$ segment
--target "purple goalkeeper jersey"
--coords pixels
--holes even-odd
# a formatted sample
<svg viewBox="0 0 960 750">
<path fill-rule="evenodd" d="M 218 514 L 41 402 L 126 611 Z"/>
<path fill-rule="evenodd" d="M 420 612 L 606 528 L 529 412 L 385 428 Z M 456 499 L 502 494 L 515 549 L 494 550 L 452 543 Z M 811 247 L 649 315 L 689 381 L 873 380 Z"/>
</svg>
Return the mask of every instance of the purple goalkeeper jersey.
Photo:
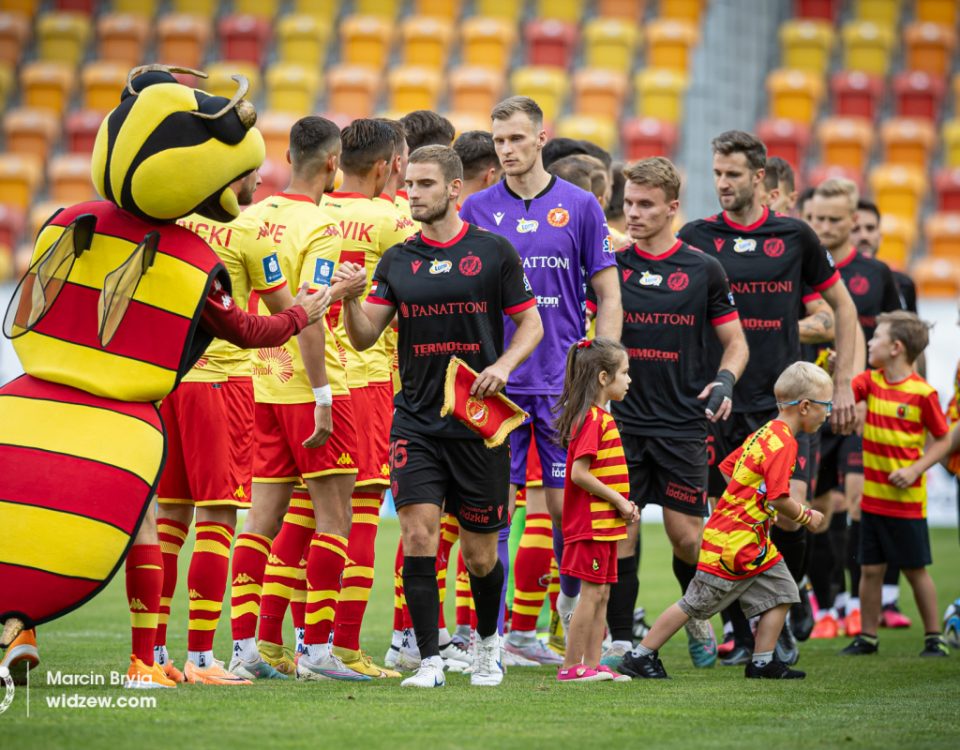
<svg viewBox="0 0 960 750">
<path fill-rule="evenodd" d="M 545 189 L 532 199 L 526 200 L 513 193 L 503 181 L 467 198 L 459 214 L 466 221 L 506 237 L 520 254 L 525 272 L 536 298 L 544 329 L 543 339 L 532 355 L 511 374 L 507 392 L 521 394 L 558 394 L 562 391 L 566 353 L 570 345 L 585 335 L 585 285 L 594 274 L 616 264 L 612 239 L 609 235 L 604 213 L 593 195 L 561 179 L 553 177 Z M 509 318 L 505 323 L 505 346 L 509 344 L 517 328 Z"/>
</svg>

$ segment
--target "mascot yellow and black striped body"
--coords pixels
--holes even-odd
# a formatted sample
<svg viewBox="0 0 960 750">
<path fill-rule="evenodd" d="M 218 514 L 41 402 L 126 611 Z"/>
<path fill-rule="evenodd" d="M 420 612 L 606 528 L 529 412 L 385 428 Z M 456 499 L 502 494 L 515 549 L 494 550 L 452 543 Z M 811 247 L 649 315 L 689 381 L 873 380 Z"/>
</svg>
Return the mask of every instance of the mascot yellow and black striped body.
<svg viewBox="0 0 960 750">
<path fill-rule="evenodd" d="M 212 340 L 199 324 L 204 302 L 213 283 L 229 288 L 229 279 L 217 256 L 199 237 L 172 222 L 194 211 L 222 221 L 237 217 L 240 208 L 229 184 L 258 167 L 264 156 L 263 138 L 252 126 L 256 115 L 242 98 L 243 84 L 232 101 L 178 84 L 169 71 L 153 66 L 132 72 L 119 106 L 106 117 L 99 131 L 91 166 L 94 185 L 107 200 L 75 205 L 56 214 L 38 235 L 30 269 L 17 288 L 4 320 L 4 333 L 11 338 L 26 374 L 0 389 L 0 621 L 16 616 L 32 627 L 76 608 L 100 591 L 119 567 L 150 501 L 164 462 L 165 435 L 155 403 L 172 391 Z"/>
</svg>

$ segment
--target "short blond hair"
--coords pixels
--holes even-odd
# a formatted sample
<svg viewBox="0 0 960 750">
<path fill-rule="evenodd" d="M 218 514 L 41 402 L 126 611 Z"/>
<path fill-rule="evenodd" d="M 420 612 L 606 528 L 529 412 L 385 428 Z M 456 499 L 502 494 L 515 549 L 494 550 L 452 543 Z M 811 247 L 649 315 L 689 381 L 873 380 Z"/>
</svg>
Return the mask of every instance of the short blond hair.
<svg viewBox="0 0 960 750">
<path fill-rule="evenodd" d="M 815 399 L 823 390 L 828 389 L 832 392 L 833 383 L 829 375 L 821 367 L 809 362 L 799 361 L 792 364 L 781 373 L 774 386 L 774 391 L 776 398 L 779 402 L 785 402 L 803 399 Z"/>
<path fill-rule="evenodd" d="M 667 201 L 678 200 L 680 191 L 681 183 L 680 175 L 672 162 L 664 157 L 657 156 L 633 162 L 626 165 L 622 173 L 627 181 L 643 186 L 662 189 Z"/>
<path fill-rule="evenodd" d="M 825 198 L 845 197 L 848 201 L 851 212 L 856 211 L 859 198 L 859 191 L 856 184 L 851 180 L 844 178 L 835 177 L 829 178 L 820 183 L 815 190 L 814 195 L 818 197 Z"/>
</svg>

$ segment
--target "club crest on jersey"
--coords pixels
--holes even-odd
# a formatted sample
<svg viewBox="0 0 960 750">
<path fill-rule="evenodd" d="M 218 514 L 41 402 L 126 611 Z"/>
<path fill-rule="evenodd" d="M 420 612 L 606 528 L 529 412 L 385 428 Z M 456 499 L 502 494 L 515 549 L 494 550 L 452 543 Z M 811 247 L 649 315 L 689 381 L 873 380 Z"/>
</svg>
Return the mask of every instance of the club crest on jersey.
<svg viewBox="0 0 960 750">
<path fill-rule="evenodd" d="M 547 220 L 550 225 L 557 228 L 561 228 L 567 225 L 569 221 L 569 212 L 561 207 L 557 207 L 548 211 Z"/>
<path fill-rule="evenodd" d="M 769 238 L 764 240 L 763 247 L 763 251 L 768 257 L 775 258 L 781 257 L 785 251 L 785 244 L 783 240 L 779 238 Z"/>
<path fill-rule="evenodd" d="M 280 267 L 277 254 L 274 253 L 262 259 L 262 264 L 264 271 L 265 279 L 267 283 L 275 283 L 281 280 L 282 276 L 282 271 Z"/>
<path fill-rule="evenodd" d="M 498 212 L 493 212 L 493 217 L 495 222 L 498 227 L 501 223 L 504 217 L 504 212 Z"/>
<path fill-rule="evenodd" d="M 536 232 L 539 226 L 539 222 L 535 220 L 518 219 L 517 223 L 516 232 L 522 234 Z"/>
<path fill-rule="evenodd" d="M 847 286 L 852 294 L 861 296 L 869 292 L 870 286 L 868 279 L 862 275 L 858 274 L 851 278 Z"/>
<path fill-rule="evenodd" d="M 673 291 L 681 291 L 687 288 L 689 284 L 689 276 L 684 272 L 679 270 L 669 275 L 667 282 L 669 288 Z"/>
<path fill-rule="evenodd" d="M 466 401 L 466 414 L 471 423 L 479 427 L 483 427 L 488 420 L 490 415 L 489 408 L 483 400 L 471 397 Z"/>
<path fill-rule="evenodd" d="M 438 275 L 448 273 L 452 270 L 452 261 L 448 260 L 442 260 L 434 259 L 431 263 L 429 270 L 430 275 Z"/>
<path fill-rule="evenodd" d="M 756 249 L 756 240 L 751 238 L 745 238 L 737 237 L 734 241 L 734 252 L 740 254 L 754 252 Z"/>
<path fill-rule="evenodd" d="M 902 404 L 897 407 L 897 415 L 900 419 L 907 417 L 907 406 Z"/>
<path fill-rule="evenodd" d="M 314 283 L 325 286 L 330 285 L 334 267 L 334 262 L 327 259 L 318 258 L 315 263 L 314 276 Z"/>
<path fill-rule="evenodd" d="M 600 570 L 600 566 L 599 562 L 597 558 L 593 558 L 591 567 L 594 572 L 598 572 Z"/>
<path fill-rule="evenodd" d="M 469 255 L 462 258 L 459 262 L 458 267 L 461 274 L 465 276 L 476 276 L 482 269 L 482 264 L 480 258 L 474 255 Z"/>
<path fill-rule="evenodd" d="M 641 286 L 650 287 L 659 287 L 661 284 L 663 279 L 662 275 L 657 274 L 653 274 L 649 271 L 643 271 L 638 281 Z"/>
<path fill-rule="evenodd" d="M 417 273 L 422 264 L 422 260 L 411 261 L 411 269 L 413 274 Z"/>
</svg>

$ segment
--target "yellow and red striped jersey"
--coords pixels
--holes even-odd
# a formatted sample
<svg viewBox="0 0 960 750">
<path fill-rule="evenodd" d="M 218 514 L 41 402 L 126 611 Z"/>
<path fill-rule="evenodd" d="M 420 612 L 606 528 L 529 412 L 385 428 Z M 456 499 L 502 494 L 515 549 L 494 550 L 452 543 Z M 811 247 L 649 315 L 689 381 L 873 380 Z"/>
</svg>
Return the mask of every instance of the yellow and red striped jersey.
<svg viewBox="0 0 960 750">
<path fill-rule="evenodd" d="M 573 463 L 579 458 L 591 456 L 590 473 L 625 498 L 629 498 L 629 485 L 628 472 L 619 431 L 612 416 L 602 408 L 595 406 L 588 411 L 582 424 L 568 447 L 562 521 L 564 540 L 568 542 L 583 540 L 610 541 L 626 538 L 626 525 L 618 510 L 612 503 L 591 494 L 574 483 L 570 478 Z"/>
<path fill-rule="evenodd" d="M 724 459 L 719 469 L 730 481 L 705 527 L 697 566 L 699 570 L 730 580 L 739 580 L 756 575 L 776 564 L 783 557 L 769 538 L 770 523 L 776 512 L 769 502 L 789 495 L 790 479 L 797 457 L 797 443 L 788 425 L 776 419 L 767 423 L 746 439 L 745 443 Z"/>
<path fill-rule="evenodd" d="M 867 401 L 867 411 L 863 435 L 864 488 L 861 505 L 863 510 L 879 515 L 917 519 L 926 518 L 926 478 L 922 473 L 913 485 L 906 489 L 899 489 L 888 480 L 890 473 L 913 464 L 922 457 L 928 432 L 935 438 L 941 438 L 948 430 L 936 390 L 915 372 L 900 382 L 892 383 L 887 380 L 883 369 L 862 372 L 854 378 L 852 385 L 856 401 Z"/>
<path fill-rule="evenodd" d="M 960 421 L 960 363 L 959 361 L 954 379 L 954 392 L 950 402 L 949 402 L 946 414 L 948 425 L 952 427 Z M 956 475 L 960 476 L 960 450 L 948 456 L 947 469 Z"/>
</svg>

